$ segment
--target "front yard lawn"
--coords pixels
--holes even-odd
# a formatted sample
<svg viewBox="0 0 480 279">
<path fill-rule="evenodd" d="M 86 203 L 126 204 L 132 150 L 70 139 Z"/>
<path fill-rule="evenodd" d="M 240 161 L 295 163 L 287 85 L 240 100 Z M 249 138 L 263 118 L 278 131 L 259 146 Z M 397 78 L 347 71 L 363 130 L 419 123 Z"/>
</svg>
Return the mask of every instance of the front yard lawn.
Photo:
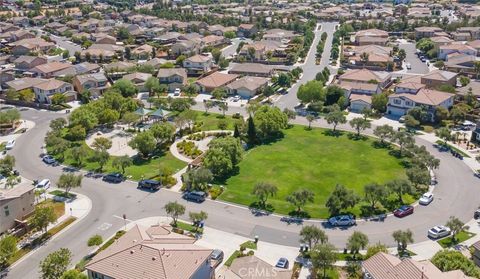
<svg viewBox="0 0 480 279">
<path fill-rule="evenodd" d="M 451 236 L 441 239 L 437 241 L 443 248 L 448 248 L 454 246 L 471 238 L 474 236 L 475 236 L 475 234 L 467 231 L 461 231 L 461 232 L 457 234 L 455 238 L 456 238 L 455 242 L 453 241 Z"/>
<path fill-rule="evenodd" d="M 55 215 L 57 219 L 65 214 L 65 203 L 63 202 L 55 202 L 55 201 L 51 199 L 47 199 L 46 201 L 43 201 L 37 204 L 37 207 L 40 206 L 44 207 L 43 206 L 47 207 L 52 206 L 54 210 Z"/>
<path fill-rule="evenodd" d="M 307 130 L 302 126 L 295 126 L 284 131 L 284 138 L 272 143 L 258 146 L 248 151 L 239 165 L 239 173 L 226 180 L 218 183 L 225 185 L 225 190 L 219 198 L 223 200 L 250 206 L 258 199 L 251 193 L 255 184 L 259 182 L 268 182 L 278 186 L 277 195 L 268 199 L 267 203 L 273 206 L 274 211 L 283 214 L 290 214 L 295 208 L 284 199 L 297 189 L 307 188 L 315 193 L 314 203 L 310 203 L 304 208 L 312 218 L 325 218 L 330 216 L 324 203 L 337 184 L 342 184 L 353 190 L 363 198 L 363 186 L 372 182 L 383 183 L 393 179 L 406 177 L 401 160 L 389 154 L 388 150 L 373 147 L 373 139 L 356 140 L 350 139 L 346 133 L 338 137 L 327 135 L 325 129 L 317 129 Z M 358 216 L 361 215 L 362 202 L 351 211 Z M 406 196 L 404 200 L 407 204 L 413 202 L 414 198 Z"/>
</svg>

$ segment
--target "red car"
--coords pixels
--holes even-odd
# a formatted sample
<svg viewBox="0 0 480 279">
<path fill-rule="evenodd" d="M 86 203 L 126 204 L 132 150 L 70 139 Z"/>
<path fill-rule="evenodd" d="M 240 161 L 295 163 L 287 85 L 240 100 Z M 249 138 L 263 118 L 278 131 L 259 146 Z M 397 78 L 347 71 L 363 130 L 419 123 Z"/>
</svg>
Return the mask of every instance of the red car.
<svg viewBox="0 0 480 279">
<path fill-rule="evenodd" d="M 394 216 L 399 217 L 404 217 L 408 215 L 413 214 L 414 210 L 414 207 L 409 205 L 404 205 L 394 211 Z"/>
</svg>

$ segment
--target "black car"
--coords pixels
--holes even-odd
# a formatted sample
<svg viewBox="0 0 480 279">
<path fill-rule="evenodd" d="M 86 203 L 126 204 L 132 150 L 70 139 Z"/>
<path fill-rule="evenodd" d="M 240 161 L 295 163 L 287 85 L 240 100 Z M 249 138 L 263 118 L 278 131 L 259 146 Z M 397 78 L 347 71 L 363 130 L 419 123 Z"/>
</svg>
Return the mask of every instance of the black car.
<svg viewBox="0 0 480 279">
<path fill-rule="evenodd" d="M 111 173 L 104 176 L 103 176 L 102 180 L 106 182 L 115 183 L 119 183 L 123 181 L 124 180 L 124 176 L 122 174 L 118 173 Z"/>
<path fill-rule="evenodd" d="M 145 179 L 138 182 L 138 188 L 141 188 L 151 190 L 157 190 L 161 187 L 161 183 L 159 181 L 150 179 Z"/>
<path fill-rule="evenodd" d="M 206 193 L 202 191 L 191 191 L 193 192 L 188 192 L 183 195 L 183 198 L 187 200 L 197 202 L 201 202 L 205 201 Z"/>
</svg>

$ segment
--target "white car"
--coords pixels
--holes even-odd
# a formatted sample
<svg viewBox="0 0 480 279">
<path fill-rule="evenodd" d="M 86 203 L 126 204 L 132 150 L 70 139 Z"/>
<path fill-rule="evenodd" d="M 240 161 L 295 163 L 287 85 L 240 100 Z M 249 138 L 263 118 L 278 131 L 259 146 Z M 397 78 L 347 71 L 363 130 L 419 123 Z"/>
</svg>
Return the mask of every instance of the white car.
<svg viewBox="0 0 480 279">
<path fill-rule="evenodd" d="M 428 231 L 428 236 L 434 239 L 436 239 L 444 237 L 450 235 L 451 231 L 451 229 L 445 226 L 441 225 L 440 226 L 436 226 L 432 228 Z"/>
<path fill-rule="evenodd" d="M 54 159 L 52 156 L 48 155 L 45 156 L 41 159 L 47 164 L 52 164 L 56 163 L 55 157 Z"/>
<path fill-rule="evenodd" d="M 406 69 L 411 70 L 411 64 L 410 63 L 406 63 Z"/>
<path fill-rule="evenodd" d="M 238 95 L 237 95 L 233 97 L 233 101 L 236 102 L 237 102 L 242 98 Z"/>
<path fill-rule="evenodd" d="M 179 96 L 181 92 L 180 88 L 176 88 L 174 92 L 174 96 Z"/>
<path fill-rule="evenodd" d="M 9 150 L 13 149 L 13 148 L 15 144 L 15 140 L 11 140 L 7 142 L 5 146 L 6 151 L 7 150 Z"/>
<path fill-rule="evenodd" d="M 427 193 L 423 194 L 421 198 L 419 200 L 419 204 L 423 205 L 427 205 L 431 203 L 433 201 L 434 197 L 435 196 L 431 193 Z"/>
</svg>

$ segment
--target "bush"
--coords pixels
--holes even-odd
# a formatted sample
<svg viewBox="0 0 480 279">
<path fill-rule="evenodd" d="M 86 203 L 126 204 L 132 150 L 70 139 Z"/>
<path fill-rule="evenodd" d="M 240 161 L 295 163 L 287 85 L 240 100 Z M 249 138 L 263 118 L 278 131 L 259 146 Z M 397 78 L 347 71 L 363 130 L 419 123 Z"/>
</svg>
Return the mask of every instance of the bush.
<svg viewBox="0 0 480 279">
<path fill-rule="evenodd" d="M 209 189 L 209 193 L 211 197 L 212 200 L 214 200 L 220 195 L 223 193 L 223 188 L 219 187 L 213 187 Z"/>
<path fill-rule="evenodd" d="M 190 141 L 183 140 L 182 142 L 177 143 L 177 147 L 181 153 L 191 158 L 195 158 L 202 154 L 202 151 L 198 149 L 194 143 Z"/>
</svg>

